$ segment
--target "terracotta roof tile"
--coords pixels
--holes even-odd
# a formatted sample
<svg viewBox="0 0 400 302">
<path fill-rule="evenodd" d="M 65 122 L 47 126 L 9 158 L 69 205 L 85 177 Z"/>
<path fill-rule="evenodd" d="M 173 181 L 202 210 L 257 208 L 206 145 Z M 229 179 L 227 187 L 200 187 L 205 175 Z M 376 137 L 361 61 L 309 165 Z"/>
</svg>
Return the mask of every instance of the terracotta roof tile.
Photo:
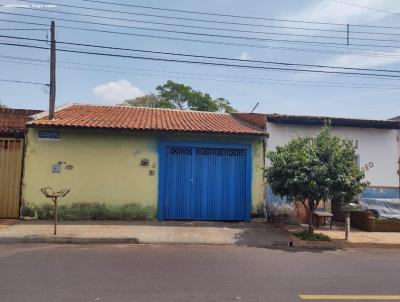
<svg viewBox="0 0 400 302">
<path fill-rule="evenodd" d="M 0 108 L 0 134 L 11 134 L 20 133 L 24 132 L 25 127 L 25 123 L 29 121 L 29 117 L 42 111 L 37 110 L 19 109 L 4 108 Z"/>
<path fill-rule="evenodd" d="M 245 122 L 255 126 L 258 128 L 263 129 L 265 129 L 266 124 L 267 120 L 267 116 L 266 114 L 254 113 L 233 113 L 234 116 L 239 119 Z"/>
<path fill-rule="evenodd" d="M 47 126 L 64 127 L 87 128 L 125 129 L 132 130 L 145 130 L 204 133 L 236 134 L 257 135 L 265 135 L 263 131 L 255 127 L 248 126 L 230 114 L 224 113 L 215 113 L 153 108 L 89 105 L 73 104 L 56 111 L 54 120 L 50 120 L 43 116 L 29 123 L 31 126 Z"/>
</svg>

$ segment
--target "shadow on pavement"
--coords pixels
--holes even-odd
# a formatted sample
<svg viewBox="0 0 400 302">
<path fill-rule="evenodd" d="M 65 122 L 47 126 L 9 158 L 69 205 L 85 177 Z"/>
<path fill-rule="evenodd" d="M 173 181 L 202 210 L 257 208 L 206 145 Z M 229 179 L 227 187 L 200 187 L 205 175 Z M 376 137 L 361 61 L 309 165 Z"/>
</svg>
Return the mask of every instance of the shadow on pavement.
<svg viewBox="0 0 400 302">
<path fill-rule="evenodd" d="M 263 224 L 263 227 L 246 229 L 242 232 L 235 235 L 236 246 L 242 246 L 260 248 L 265 248 L 275 250 L 280 250 L 293 253 L 302 252 L 323 253 L 321 252 L 338 250 L 339 248 L 331 244 L 319 244 L 302 242 L 299 240 L 294 240 L 290 233 L 286 230 L 277 226 L 269 224 Z M 301 245 L 297 244 L 301 242 Z"/>
</svg>

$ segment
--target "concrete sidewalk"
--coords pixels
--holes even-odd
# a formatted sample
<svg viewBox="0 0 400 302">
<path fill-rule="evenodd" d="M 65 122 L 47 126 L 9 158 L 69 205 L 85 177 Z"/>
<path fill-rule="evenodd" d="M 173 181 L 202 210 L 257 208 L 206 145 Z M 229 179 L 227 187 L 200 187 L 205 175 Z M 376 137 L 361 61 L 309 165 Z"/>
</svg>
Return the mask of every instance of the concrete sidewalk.
<svg viewBox="0 0 400 302">
<path fill-rule="evenodd" d="M 343 223 L 335 222 L 333 228 L 329 230 L 329 226 L 323 226 L 313 231 L 318 234 L 323 234 L 329 237 L 331 241 L 303 241 L 296 236 L 297 233 L 308 229 L 308 226 L 304 224 L 300 226 L 290 226 L 288 225 L 284 227 L 291 235 L 291 241 L 293 241 L 293 246 L 303 248 L 303 247 L 320 249 L 329 248 L 333 249 L 344 248 L 356 248 L 360 247 L 371 248 L 377 247 L 378 248 L 400 248 L 400 232 L 368 232 L 353 228 L 351 229 L 350 236 L 348 241 L 345 240 L 345 229 Z"/>
<path fill-rule="evenodd" d="M 253 223 L 229 223 L 197 222 L 193 223 L 183 222 L 121 222 L 117 221 L 97 222 L 61 222 L 57 229 L 57 236 L 52 236 L 53 226 L 51 221 L 17 221 L 17 223 L 0 228 L 0 243 L 30 242 L 36 243 L 126 243 L 161 244 L 186 244 L 264 246 L 287 246 L 289 241 L 289 234 L 284 230 L 270 225 Z"/>
<path fill-rule="evenodd" d="M 367 232 L 356 229 L 351 229 L 351 230 L 348 242 L 351 244 L 361 244 L 384 245 L 396 245 L 400 246 L 400 232 Z M 345 241 L 345 233 L 344 229 L 336 229 L 332 230 L 326 229 L 319 229 L 314 232 L 319 233 L 329 236 L 333 241 Z"/>
</svg>

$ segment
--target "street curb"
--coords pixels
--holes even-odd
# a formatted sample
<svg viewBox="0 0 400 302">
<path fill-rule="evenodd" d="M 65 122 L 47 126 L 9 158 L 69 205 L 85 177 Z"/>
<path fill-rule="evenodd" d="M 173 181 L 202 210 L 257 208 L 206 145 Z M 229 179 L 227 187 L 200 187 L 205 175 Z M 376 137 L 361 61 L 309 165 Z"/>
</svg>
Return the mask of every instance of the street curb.
<svg viewBox="0 0 400 302">
<path fill-rule="evenodd" d="M 0 237 L 0 244 L 129 244 L 152 245 L 181 246 L 194 246 L 198 245 L 205 246 L 222 246 L 245 247 L 268 248 L 278 248 L 289 247 L 289 241 L 274 241 L 263 243 L 245 243 L 241 244 L 235 243 L 221 243 L 199 242 L 141 242 L 136 238 L 110 238 L 106 237 L 102 238 L 96 237 L 72 237 L 64 236 L 60 237 L 40 236 L 26 236 L 22 237 Z"/>
<path fill-rule="evenodd" d="M 58 244 L 138 244 L 139 242 L 137 238 L 109 238 L 105 237 L 103 238 L 95 237 L 97 238 L 85 237 L 64 237 L 66 236 L 61 237 L 29 236 L 23 237 L 0 237 L 0 244 L 5 244 L 28 243 L 40 243 L 47 244 L 51 243 Z"/>
<path fill-rule="evenodd" d="M 295 235 L 291 234 L 292 246 L 296 248 L 311 249 L 319 249 L 317 250 L 328 249 L 330 250 L 337 249 L 364 248 L 370 248 L 391 249 L 400 249 L 400 244 L 394 244 L 372 243 L 355 243 L 347 242 L 343 240 L 324 241 L 305 241 L 298 239 Z"/>
</svg>

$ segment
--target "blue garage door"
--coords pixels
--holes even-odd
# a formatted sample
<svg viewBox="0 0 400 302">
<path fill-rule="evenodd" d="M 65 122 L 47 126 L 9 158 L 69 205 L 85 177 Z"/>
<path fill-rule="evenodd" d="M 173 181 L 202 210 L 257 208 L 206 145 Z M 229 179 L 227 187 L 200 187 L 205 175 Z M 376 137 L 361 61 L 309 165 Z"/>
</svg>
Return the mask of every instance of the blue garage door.
<svg viewBox="0 0 400 302">
<path fill-rule="evenodd" d="M 241 148 L 190 146 L 183 146 L 165 145 L 160 151 L 164 153 L 161 162 L 160 185 L 161 183 L 160 198 L 161 205 L 159 215 L 159 219 L 184 220 L 248 220 L 250 213 L 250 178 L 248 157 L 249 149 L 245 147 Z"/>
</svg>

